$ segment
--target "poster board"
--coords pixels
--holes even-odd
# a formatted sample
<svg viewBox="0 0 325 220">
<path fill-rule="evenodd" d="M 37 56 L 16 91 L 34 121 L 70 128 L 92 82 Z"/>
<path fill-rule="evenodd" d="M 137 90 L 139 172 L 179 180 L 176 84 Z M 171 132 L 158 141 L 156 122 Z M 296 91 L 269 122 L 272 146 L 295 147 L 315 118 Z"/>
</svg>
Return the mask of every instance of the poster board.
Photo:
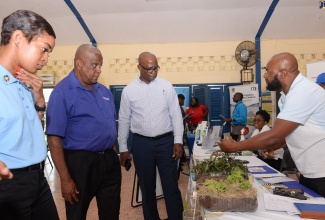
<svg viewBox="0 0 325 220">
<path fill-rule="evenodd" d="M 276 92 L 274 91 L 266 91 L 268 92 L 264 92 L 261 94 L 261 98 L 262 110 L 266 110 L 270 115 L 271 116 L 270 119 L 269 123 L 267 124 L 269 127 L 273 127 L 274 122 L 276 118 Z"/>
<path fill-rule="evenodd" d="M 314 82 L 316 82 L 316 79 L 318 75 L 325 72 L 325 61 L 318 61 L 320 62 L 315 62 L 306 64 L 307 78 L 313 81 Z"/>
</svg>

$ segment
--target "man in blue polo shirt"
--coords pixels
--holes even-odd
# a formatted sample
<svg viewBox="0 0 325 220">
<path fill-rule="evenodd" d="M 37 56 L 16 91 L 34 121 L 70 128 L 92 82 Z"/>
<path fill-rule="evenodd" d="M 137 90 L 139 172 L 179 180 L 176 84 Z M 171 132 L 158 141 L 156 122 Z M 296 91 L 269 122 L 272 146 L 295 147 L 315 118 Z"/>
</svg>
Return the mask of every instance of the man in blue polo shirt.
<svg viewBox="0 0 325 220">
<path fill-rule="evenodd" d="M 96 195 L 99 217 L 99 219 L 119 219 L 121 180 L 121 170 L 119 162 L 119 158 L 116 152 L 115 143 L 117 135 L 116 126 L 116 115 L 113 96 L 109 89 L 97 82 L 98 78 L 100 74 L 103 61 L 102 55 L 99 49 L 91 45 L 85 44 L 78 47 L 75 55 L 74 64 L 74 68 L 67 77 L 60 81 L 54 89 L 49 99 L 47 115 L 46 119 L 47 123 L 46 133 L 48 136 L 48 142 L 53 160 L 60 176 L 62 195 L 65 200 L 67 219 L 76 219 L 80 220 L 85 219 L 90 202 Z"/>
</svg>

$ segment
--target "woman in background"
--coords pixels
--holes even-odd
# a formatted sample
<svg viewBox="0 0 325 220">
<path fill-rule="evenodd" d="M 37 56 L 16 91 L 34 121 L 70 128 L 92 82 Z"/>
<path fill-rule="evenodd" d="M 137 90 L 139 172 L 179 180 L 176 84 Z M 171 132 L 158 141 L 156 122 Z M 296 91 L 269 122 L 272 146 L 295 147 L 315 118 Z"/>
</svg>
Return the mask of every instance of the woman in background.
<svg viewBox="0 0 325 220">
<path fill-rule="evenodd" d="M 269 151 L 259 150 L 258 152 L 259 156 L 258 157 L 272 167 L 277 170 L 280 171 L 283 155 L 284 151 L 282 147 L 280 149 L 273 151 Z M 270 116 L 268 112 L 264 110 L 260 110 L 262 111 L 257 111 L 254 120 L 254 125 L 256 129 L 252 132 L 252 137 L 259 134 L 260 133 L 270 130 L 270 127 L 266 124 L 270 121 Z"/>
<path fill-rule="evenodd" d="M 197 97 L 192 97 L 191 100 L 190 106 L 186 111 L 186 115 L 188 115 L 190 120 L 189 127 L 189 128 L 191 131 L 195 130 L 200 122 L 204 121 L 205 118 L 208 112 L 208 108 L 204 105 L 200 105 Z"/>
</svg>

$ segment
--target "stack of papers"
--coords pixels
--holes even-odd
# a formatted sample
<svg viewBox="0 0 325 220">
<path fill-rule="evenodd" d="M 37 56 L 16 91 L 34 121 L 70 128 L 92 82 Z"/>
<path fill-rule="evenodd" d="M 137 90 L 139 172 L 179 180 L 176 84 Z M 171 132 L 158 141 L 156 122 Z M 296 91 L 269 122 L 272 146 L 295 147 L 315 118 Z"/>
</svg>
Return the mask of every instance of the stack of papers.
<svg viewBox="0 0 325 220">
<path fill-rule="evenodd" d="M 325 199 L 323 198 L 310 198 L 307 200 L 300 200 L 288 197 L 280 196 L 267 193 L 264 193 L 264 205 L 266 210 L 281 211 L 286 211 L 289 215 L 300 214 L 300 212 L 293 203 L 312 204 L 321 204 L 325 205 Z"/>
</svg>

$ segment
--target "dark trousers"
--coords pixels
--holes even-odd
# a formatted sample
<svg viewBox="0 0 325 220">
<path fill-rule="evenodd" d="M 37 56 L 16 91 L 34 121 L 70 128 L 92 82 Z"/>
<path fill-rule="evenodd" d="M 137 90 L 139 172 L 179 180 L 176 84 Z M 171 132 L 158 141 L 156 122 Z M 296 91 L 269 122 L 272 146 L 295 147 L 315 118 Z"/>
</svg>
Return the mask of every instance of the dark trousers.
<svg viewBox="0 0 325 220">
<path fill-rule="evenodd" d="M 9 180 L 0 180 L 0 219 L 9 220 L 39 220 L 43 219 L 52 220 L 58 220 L 59 218 L 57 210 L 46 178 L 44 176 L 43 170 L 39 169 L 40 170 L 22 171 L 17 172 L 13 171 L 13 179 Z"/>
<path fill-rule="evenodd" d="M 238 141 L 239 141 L 239 139 L 240 135 L 236 135 L 232 133 L 231 132 L 231 136 L 233 140 Z"/>
<path fill-rule="evenodd" d="M 178 220 L 182 219 L 182 213 L 183 209 L 181 193 L 178 187 L 178 182 L 177 161 L 172 158 L 174 138 L 172 133 L 171 135 L 156 139 L 147 138 L 142 136 L 134 135 L 133 137 L 132 150 L 134 162 L 142 195 L 142 205 L 144 217 L 145 220 L 155 220 L 159 219 L 159 216 L 157 208 L 156 195 L 156 166 L 158 169 L 161 179 L 162 186 L 165 199 L 167 212 L 169 220 Z"/>
<path fill-rule="evenodd" d="M 307 178 L 300 174 L 299 183 L 303 185 L 317 193 L 322 196 L 325 197 L 325 177 L 319 178 Z"/>
<path fill-rule="evenodd" d="M 260 159 L 276 170 L 281 172 L 281 169 L 282 159 L 278 158 L 277 160 L 271 158 L 269 159 L 264 159 L 263 157 L 259 156 L 257 157 Z M 258 151 L 253 152 L 257 154 L 258 154 Z"/>
<path fill-rule="evenodd" d="M 233 140 L 238 141 L 240 140 L 241 130 L 242 129 L 247 125 L 234 125 L 232 128 L 231 136 Z"/>
<path fill-rule="evenodd" d="M 79 192 L 78 197 L 79 201 L 72 204 L 65 202 L 66 210 L 66 216 L 68 220 L 81 220 L 86 219 L 87 211 L 91 201 L 95 196 L 97 202 L 99 219 L 102 220 L 104 219 L 119 220 L 120 203 L 121 181 L 121 169 L 117 153 L 113 150 L 108 150 L 103 153 L 80 151 L 73 151 L 65 150 L 64 153 L 67 166 L 71 176 L 74 181 Z"/>
</svg>

